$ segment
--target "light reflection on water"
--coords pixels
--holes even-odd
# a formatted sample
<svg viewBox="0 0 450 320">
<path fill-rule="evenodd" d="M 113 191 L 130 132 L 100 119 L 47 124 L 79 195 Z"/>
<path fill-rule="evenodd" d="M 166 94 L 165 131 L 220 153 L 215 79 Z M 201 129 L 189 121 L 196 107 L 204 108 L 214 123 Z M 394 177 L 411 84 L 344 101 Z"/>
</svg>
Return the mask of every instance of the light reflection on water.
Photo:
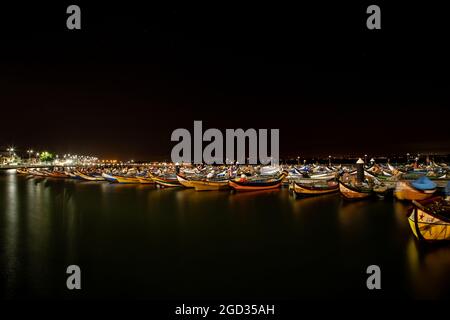
<svg viewBox="0 0 450 320">
<path fill-rule="evenodd" d="M 409 204 L 390 199 L 349 202 L 343 200 L 339 194 L 294 200 L 287 189 L 237 193 L 229 191 L 207 192 L 175 188 L 159 189 L 149 185 L 115 185 L 107 183 L 28 178 L 9 173 L 0 174 L 0 262 L 2 294 L 7 297 L 72 297 L 65 288 L 65 267 L 70 264 L 79 264 L 83 270 L 85 289 L 80 297 L 118 297 L 123 296 L 147 298 L 208 297 L 239 297 L 247 298 L 270 297 L 280 298 L 317 297 L 371 297 L 365 286 L 365 268 L 371 264 L 379 264 L 383 272 L 383 297 L 448 297 L 450 290 L 449 267 L 450 247 L 431 248 L 420 245 L 413 239 L 405 214 Z"/>
</svg>

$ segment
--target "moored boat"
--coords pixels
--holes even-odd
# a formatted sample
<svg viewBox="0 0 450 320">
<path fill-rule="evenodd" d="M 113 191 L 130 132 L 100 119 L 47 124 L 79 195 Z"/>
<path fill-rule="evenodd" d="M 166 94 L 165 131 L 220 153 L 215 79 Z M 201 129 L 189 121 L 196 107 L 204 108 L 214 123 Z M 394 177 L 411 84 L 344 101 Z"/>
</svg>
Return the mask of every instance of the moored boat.
<svg viewBox="0 0 450 320">
<path fill-rule="evenodd" d="M 371 197 L 373 194 L 373 188 L 367 186 L 351 184 L 349 183 L 344 183 L 343 181 L 339 180 L 339 189 L 342 195 L 345 199 L 354 200 L 365 199 Z"/>
<path fill-rule="evenodd" d="M 435 241 L 450 240 L 450 201 L 445 200 L 441 197 L 434 197 L 426 200 L 413 200 L 413 208 L 411 213 L 408 218 L 410 226 L 416 238 L 420 240 Z"/>
<path fill-rule="evenodd" d="M 397 182 L 394 192 L 395 197 L 400 200 L 424 200 L 432 197 L 436 190 L 437 185 L 425 176 L 421 176 L 418 180 L 412 182 L 402 181 Z"/>
<path fill-rule="evenodd" d="M 79 171 L 75 171 L 74 173 L 75 177 L 81 180 L 92 181 L 103 181 L 106 179 L 102 176 L 93 176 L 86 174 L 83 173 Z"/>
<path fill-rule="evenodd" d="M 137 178 L 139 181 L 139 183 L 144 184 L 155 184 L 155 182 L 152 177 L 137 176 Z"/>
<path fill-rule="evenodd" d="M 192 181 L 185 177 L 179 174 L 177 174 L 177 179 L 181 185 L 187 188 L 194 188 Z"/>
<path fill-rule="evenodd" d="M 206 180 L 193 180 L 189 182 L 191 182 L 196 191 L 209 191 L 228 190 L 230 187 L 228 181 L 229 180 L 220 180 L 216 181 Z"/>
<path fill-rule="evenodd" d="M 249 179 L 242 177 L 238 179 L 229 180 L 229 186 L 237 191 L 244 191 L 263 190 L 279 188 L 281 187 L 282 181 L 286 175 L 284 171 L 278 178 L 270 179 Z"/>
<path fill-rule="evenodd" d="M 139 179 L 137 177 L 129 176 L 125 176 L 115 175 L 112 177 L 116 178 L 117 182 L 123 184 L 136 184 L 140 183 Z"/>
<path fill-rule="evenodd" d="M 310 196 L 327 194 L 334 193 L 339 191 L 339 186 L 338 182 L 334 181 L 327 181 L 325 184 L 324 182 L 306 183 L 294 182 L 292 188 L 295 194 L 303 196 Z"/>
<path fill-rule="evenodd" d="M 181 187 L 182 185 L 178 180 L 176 176 L 161 176 L 151 175 L 152 178 L 158 186 L 163 187 Z"/>
<path fill-rule="evenodd" d="M 116 183 L 118 182 L 115 176 L 110 175 L 106 173 L 102 173 L 102 177 L 107 181 L 112 183 Z"/>
</svg>

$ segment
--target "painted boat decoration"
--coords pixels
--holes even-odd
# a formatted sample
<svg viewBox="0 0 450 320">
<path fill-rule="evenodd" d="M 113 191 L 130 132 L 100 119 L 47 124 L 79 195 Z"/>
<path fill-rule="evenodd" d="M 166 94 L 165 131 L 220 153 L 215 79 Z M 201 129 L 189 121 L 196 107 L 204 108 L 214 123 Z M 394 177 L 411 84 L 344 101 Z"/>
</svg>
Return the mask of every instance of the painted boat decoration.
<svg viewBox="0 0 450 320">
<path fill-rule="evenodd" d="M 413 200 L 413 207 L 408 219 L 409 224 L 416 238 L 420 240 L 431 241 L 450 241 L 450 202 L 441 197 L 434 197 L 426 200 Z"/>
<path fill-rule="evenodd" d="M 284 171 L 278 178 L 272 179 L 251 180 L 241 178 L 232 180 L 229 181 L 229 186 L 237 191 L 246 191 L 263 190 L 279 188 L 281 187 L 282 181 L 286 175 Z"/>
<path fill-rule="evenodd" d="M 339 189 L 342 195 L 345 199 L 354 200 L 365 199 L 371 197 L 373 194 L 373 189 L 369 187 L 360 187 L 358 186 L 345 183 L 340 180 L 339 181 Z"/>
<path fill-rule="evenodd" d="M 327 194 L 334 193 L 339 191 L 339 183 L 336 181 L 329 181 L 325 183 L 305 183 L 293 182 L 292 188 L 295 194 L 295 195 L 306 196 L 310 196 Z"/>
<path fill-rule="evenodd" d="M 401 181 L 397 182 L 394 192 L 395 197 L 400 200 L 424 200 L 432 197 L 436 190 L 436 184 L 426 177 L 422 176 L 417 181 L 411 182 Z"/>
</svg>

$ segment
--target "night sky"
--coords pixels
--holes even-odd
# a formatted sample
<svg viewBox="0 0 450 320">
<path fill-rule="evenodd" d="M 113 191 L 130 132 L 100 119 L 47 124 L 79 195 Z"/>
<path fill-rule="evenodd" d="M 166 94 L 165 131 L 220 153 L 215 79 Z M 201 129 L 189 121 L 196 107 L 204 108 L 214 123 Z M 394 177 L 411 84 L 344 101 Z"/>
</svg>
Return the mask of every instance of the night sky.
<svg viewBox="0 0 450 320">
<path fill-rule="evenodd" d="M 193 129 L 193 120 L 203 120 L 203 128 L 280 128 L 280 151 L 282 156 L 358 153 L 450 152 L 449 57 L 449 27 L 443 8 L 406 5 L 396 7 L 378 1 L 382 11 L 382 30 L 367 31 L 365 8 L 373 2 L 357 4 L 327 4 L 323 2 L 313 5 L 262 4 L 245 7 L 241 4 L 221 2 L 215 5 L 143 6 L 129 2 L 113 5 L 106 2 L 97 6 L 81 1 L 52 5 L 2 7 L 0 21 L 0 104 L 1 108 L 0 149 L 13 144 L 23 150 L 30 148 L 66 153 L 92 154 L 104 158 L 155 160 L 167 158 L 174 143 L 169 140 L 175 128 Z M 82 9 L 82 30 L 66 30 L 66 6 L 77 3 Z"/>
</svg>

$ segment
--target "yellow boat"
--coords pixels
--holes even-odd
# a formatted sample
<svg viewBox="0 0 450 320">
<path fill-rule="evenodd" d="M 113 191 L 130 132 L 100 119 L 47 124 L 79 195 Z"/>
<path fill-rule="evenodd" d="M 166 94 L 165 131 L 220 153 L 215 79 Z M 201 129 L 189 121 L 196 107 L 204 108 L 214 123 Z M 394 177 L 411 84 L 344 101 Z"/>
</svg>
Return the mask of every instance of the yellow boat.
<svg viewBox="0 0 450 320">
<path fill-rule="evenodd" d="M 450 201 L 445 200 L 441 197 L 435 197 L 430 199 L 419 201 L 413 200 L 413 208 L 408 220 L 411 228 L 416 238 L 420 240 L 435 241 L 450 240 Z"/>
<path fill-rule="evenodd" d="M 194 181 L 190 181 L 196 191 L 211 191 L 226 190 L 230 189 L 228 180 L 217 181 L 199 180 L 192 180 Z"/>
<path fill-rule="evenodd" d="M 29 174 L 29 173 L 28 169 L 24 168 L 24 169 L 17 168 L 19 169 L 16 169 L 17 174 Z"/>
<path fill-rule="evenodd" d="M 139 181 L 139 183 L 144 184 L 155 184 L 155 181 L 150 177 L 137 177 Z"/>
<path fill-rule="evenodd" d="M 194 186 L 191 180 L 186 179 L 186 178 L 179 174 L 177 174 L 177 178 L 180 184 L 187 188 L 194 188 Z"/>
<path fill-rule="evenodd" d="M 133 184 L 140 183 L 139 179 L 137 177 L 125 176 L 119 176 L 113 175 L 113 176 L 117 181 L 118 183 L 127 184 Z"/>
</svg>

